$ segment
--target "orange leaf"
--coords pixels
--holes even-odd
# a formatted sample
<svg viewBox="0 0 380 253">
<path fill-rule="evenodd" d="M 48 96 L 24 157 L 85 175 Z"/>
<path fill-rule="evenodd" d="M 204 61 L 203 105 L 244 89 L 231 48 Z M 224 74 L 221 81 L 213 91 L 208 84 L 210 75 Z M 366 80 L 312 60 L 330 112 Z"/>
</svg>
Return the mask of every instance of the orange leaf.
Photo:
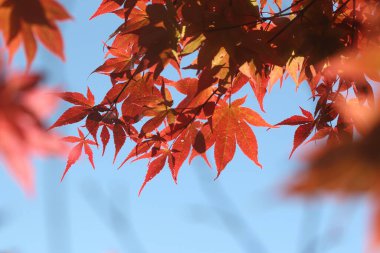
<svg viewBox="0 0 380 253">
<path fill-rule="evenodd" d="M 232 159 L 234 155 L 236 147 L 235 133 L 235 126 L 234 117 L 231 109 L 228 105 L 224 105 L 217 108 L 214 115 L 212 119 L 213 129 L 214 134 L 215 138 L 215 144 L 214 155 L 217 168 L 218 171 L 217 178 L 226 166 Z"/>
<path fill-rule="evenodd" d="M 236 136 L 237 142 L 239 146 L 245 155 L 252 160 L 255 164 L 261 168 L 263 166 L 259 163 L 258 158 L 258 147 L 256 138 L 251 128 L 243 121 L 241 121 L 236 129 Z"/>
<path fill-rule="evenodd" d="M 251 109 L 246 107 L 242 107 L 240 108 L 239 109 L 239 116 L 250 124 L 254 126 L 261 127 L 266 127 L 273 128 L 274 126 L 266 122 L 258 113 Z"/>
</svg>

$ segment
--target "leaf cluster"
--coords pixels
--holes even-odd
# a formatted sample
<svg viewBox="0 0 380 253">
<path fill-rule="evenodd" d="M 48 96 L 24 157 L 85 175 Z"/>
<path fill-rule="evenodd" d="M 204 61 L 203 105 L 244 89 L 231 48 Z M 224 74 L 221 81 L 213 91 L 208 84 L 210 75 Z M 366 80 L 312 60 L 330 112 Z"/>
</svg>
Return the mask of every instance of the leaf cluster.
<svg viewBox="0 0 380 253">
<path fill-rule="evenodd" d="M 360 61 L 368 47 L 379 47 L 379 29 L 377 22 L 378 5 L 376 1 L 306 0 L 294 0 L 289 6 L 283 7 L 281 1 L 268 1 L 228 0 L 152 0 L 135 0 L 131 1 L 115 0 L 104 0 L 91 18 L 110 13 L 121 18 L 121 24 L 109 37 L 105 62 L 94 71 L 109 76 L 112 86 L 99 104 L 95 104 L 90 91 L 86 99 L 81 93 L 63 93 L 61 97 L 74 105 L 60 117 L 53 127 L 76 123 L 85 120 L 85 127 L 96 143 L 99 134 L 104 150 L 112 134 L 115 146 L 115 159 L 127 139 L 136 143 L 135 148 L 126 157 L 122 165 L 129 160 L 149 159 L 148 171 L 143 186 L 163 169 L 167 162 L 175 182 L 179 171 L 185 160 L 200 156 L 208 162 L 206 152 L 213 146 L 218 177 L 233 157 L 237 144 L 248 158 L 260 167 L 256 137 L 250 126 L 272 128 L 271 124 L 267 123 L 256 111 L 243 106 L 244 98 L 232 99 L 242 87 L 249 84 L 264 113 L 264 98 L 275 83 L 289 77 L 299 86 L 304 81 L 309 85 L 312 98 L 317 103 L 313 114 L 301 108 L 303 115 L 295 115 L 277 124 L 297 126 L 292 153 L 315 132 L 309 141 L 319 140 L 328 137 L 328 143 L 352 142 L 355 122 L 341 114 L 336 105 L 345 104 L 351 91 L 362 105 L 374 106 L 374 96 L 368 77 L 375 81 L 380 81 L 379 73 L 372 67 L 361 68 L 353 71 L 346 67 L 354 61 Z M 174 67 L 179 74 L 188 69 L 196 70 L 196 78 L 182 78 L 175 81 L 162 77 L 162 71 L 169 65 Z M 188 67 L 180 68 L 182 59 L 191 54 L 197 57 Z M 181 101 L 173 101 L 171 93 L 175 90 L 183 95 Z"/>
</svg>

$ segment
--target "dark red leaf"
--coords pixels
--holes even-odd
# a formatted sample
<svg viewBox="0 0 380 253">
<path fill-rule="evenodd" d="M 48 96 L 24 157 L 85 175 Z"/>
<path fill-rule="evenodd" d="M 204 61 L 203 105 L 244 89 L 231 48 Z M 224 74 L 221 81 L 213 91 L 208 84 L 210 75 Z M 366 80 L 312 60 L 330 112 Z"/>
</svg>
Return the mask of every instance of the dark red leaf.
<svg viewBox="0 0 380 253">
<path fill-rule="evenodd" d="M 86 127 L 89 132 L 93 137 L 96 143 L 97 143 L 97 134 L 100 122 L 102 121 L 102 117 L 99 112 L 95 111 L 91 113 L 90 113 L 87 118 L 86 121 Z"/>
<path fill-rule="evenodd" d="M 104 155 L 105 150 L 110 138 L 110 135 L 107 127 L 105 126 L 103 126 L 100 137 L 101 137 L 101 139 L 103 147 L 102 155 Z"/>
<path fill-rule="evenodd" d="M 290 158 L 296 149 L 308 138 L 312 131 L 314 127 L 315 126 L 311 123 L 310 123 L 299 126 L 297 129 L 296 129 L 294 137 L 293 147 L 289 157 Z"/>
<path fill-rule="evenodd" d="M 126 140 L 126 134 L 122 125 L 120 124 L 115 124 L 113 128 L 113 133 L 115 148 L 114 163 L 115 161 L 117 156 L 120 150 L 124 144 Z"/>
</svg>

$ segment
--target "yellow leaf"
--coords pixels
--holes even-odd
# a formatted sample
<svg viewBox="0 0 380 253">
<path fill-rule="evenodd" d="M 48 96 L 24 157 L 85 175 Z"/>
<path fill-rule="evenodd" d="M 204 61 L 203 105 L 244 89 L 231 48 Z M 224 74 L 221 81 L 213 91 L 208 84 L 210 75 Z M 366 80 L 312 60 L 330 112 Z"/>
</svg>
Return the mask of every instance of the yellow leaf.
<svg viewBox="0 0 380 253">
<path fill-rule="evenodd" d="M 298 76 L 299 76 L 299 71 L 300 73 L 304 61 L 304 57 L 294 57 L 289 60 L 286 66 L 286 70 L 295 83 L 297 88 L 298 88 L 301 82 Z"/>
</svg>

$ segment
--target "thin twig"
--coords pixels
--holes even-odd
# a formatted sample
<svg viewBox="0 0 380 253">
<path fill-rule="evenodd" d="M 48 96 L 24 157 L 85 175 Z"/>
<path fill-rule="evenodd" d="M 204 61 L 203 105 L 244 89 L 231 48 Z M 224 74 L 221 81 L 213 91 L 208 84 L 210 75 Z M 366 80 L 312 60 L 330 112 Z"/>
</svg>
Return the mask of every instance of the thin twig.
<svg viewBox="0 0 380 253">
<path fill-rule="evenodd" d="M 289 22 L 276 33 L 272 38 L 268 40 L 268 43 L 270 43 L 274 41 L 277 38 L 286 30 L 297 20 L 304 15 L 304 14 L 316 1 L 317 0 L 312 0 L 311 2 L 300 11 L 296 17 Z"/>
<path fill-rule="evenodd" d="M 245 252 L 250 253 L 264 253 L 268 252 L 259 238 L 256 236 L 246 220 L 245 220 L 233 201 L 231 200 L 221 186 L 218 187 L 218 184 L 213 184 L 213 189 L 210 188 L 203 178 L 201 172 L 203 170 L 197 170 L 198 182 L 202 191 L 204 195 L 211 204 L 215 207 L 215 211 L 228 230 L 228 231 L 233 238 Z M 219 203 L 223 203 L 222 208 Z M 227 212 L 226 207 L 229 207 Z"/>
<path fill-rule="evenodd" d="M 100 220 L 110 227 L 118 238 L 121 245 L 124 249 L 125 252 L 142 253 L 147 252 L 143 244 L 134 228 L 133 223 L 129 216 L 125 214 L 105 192 L 98 187 L 84 188 L 83 194 L 85 198 L 98 216 Z M 106 206 L 111 215 L 110 216 L 103 212 L 102 213 L 101 205 Z M 94 197 L 96 194 L 96 200 Z"/>
</svg>

